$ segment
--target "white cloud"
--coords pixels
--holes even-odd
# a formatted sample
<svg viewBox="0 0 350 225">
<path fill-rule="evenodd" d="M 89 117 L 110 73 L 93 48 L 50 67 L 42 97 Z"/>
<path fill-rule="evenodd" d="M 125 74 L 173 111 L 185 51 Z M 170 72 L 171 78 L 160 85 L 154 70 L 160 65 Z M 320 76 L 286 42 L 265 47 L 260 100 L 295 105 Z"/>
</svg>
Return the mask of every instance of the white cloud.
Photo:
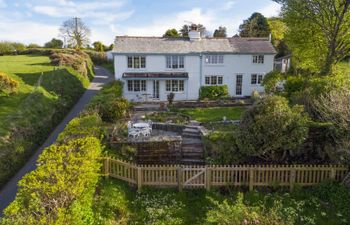
<svg viewBox="0 0 350 225">
<path fill-rule="evenodd" d="M 0 32 L 1 40 L 15 41 L 24 43 L 28 44 L 33 43 L 43 44 L 53 38 L 58 36 L 58 26 L 39 23 L 27 21 L 18 21 L 12 20 L 14 21 L 3 19 L 5 18 L 0 18 Z"/>
<path fill-rule="evenodd" d="M 281 7 L 278 3 L 274 2 L 269 3 L 267 6 L 266 6 L 258 11 L 266 17 L 269 17 L 278 16 L 280 12 L 281 8 Z"/>
</svg>

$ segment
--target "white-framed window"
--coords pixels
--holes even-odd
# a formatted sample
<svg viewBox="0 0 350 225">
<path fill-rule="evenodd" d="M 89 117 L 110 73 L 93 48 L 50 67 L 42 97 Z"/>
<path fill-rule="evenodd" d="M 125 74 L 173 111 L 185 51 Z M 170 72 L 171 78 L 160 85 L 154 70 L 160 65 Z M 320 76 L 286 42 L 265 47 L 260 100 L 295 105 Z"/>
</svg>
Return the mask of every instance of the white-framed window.
<svg viewBox="0 0 350 225">
<path fill-rule="evenodd" d="M 263 78 L 263 74 L 251 74 L 251 84 L 253 85 L 257 85 L 262 83 Z"/>
<path fill-rule="evenodd" d="M 171 69 L 185 68 L 184 67 L 184 56 L 178 55 L 174 55 L 170 56 L 166 56 L 166 68 Z"/>
<path fill-rule="evenodd" d="M 184 80 L 166 80 L 166 91 L 169 92 L 183 92 L 184 90 Z"/>
<path fill-rule="evenodd" d="M 224 56 L 222 55 L 206 55 L 205 58 L 205 63 L 208 64 L 223 64 L 224 62 Z"/>
<path fill-rule="evenodd" d="M 253 60 L 252 58 L 253 63 L 258 64 L 264 64 L 264 55 L 253 55 Z"/>
<path fill-rule="evenodd" d="M 146 91 L 146 80 L 128 80 L 127 85 L 129 93 L 130 92 L 142 92 Z"/>
<path fill-rule="evenodd" d="M 210 76 L 205 76 L 205 85 L 222 85 L 223 83 L 223 76 L 212 75 Z"/>
<path fill-rule="evenodd" d="M 127 64 L 128 68 L 137 68 L 135 69 L 142 68 L 146 68 L 146 57 L 144 56 L 128 56 L 127 59 Z"/>
</svg>

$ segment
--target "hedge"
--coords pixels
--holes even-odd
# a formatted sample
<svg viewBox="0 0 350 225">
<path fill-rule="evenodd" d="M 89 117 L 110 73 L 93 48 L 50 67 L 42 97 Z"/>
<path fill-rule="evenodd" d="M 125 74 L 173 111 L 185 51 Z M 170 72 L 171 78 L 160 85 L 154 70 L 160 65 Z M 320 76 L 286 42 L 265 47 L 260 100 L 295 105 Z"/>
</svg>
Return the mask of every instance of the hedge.
<svg viewBox="0 0 350 225">
<path fill-rule="evenodd" d="M 227 97 L 229 96 L 228 89 L 227 85 L 223 85 L 221 86 L 202 86 L 200 89 L 200 99 L 204 99 L 206 98 L 212 100 L 220 99 L 221 98 Z"/>
<path fill-rule="evenodd" d="M 37 169 L 24 176 L 19 183 L 20 188 L 14 201 L 5 209 L 3 218 L 0 222 L 1 225 L 15 224 L 94 224 L 93 213 L 92 209 L 93 197 L 98 181 L 101 164 L 99 160 L 102 150 L 100 140 L 102 136 L 101 129 L 101 121 L 97 114 L 74 118 L 68 125 L 60 136 L 57 143 L 46 148 L 40 156 L 37 162 L 38 166 Z"/>
</svg>

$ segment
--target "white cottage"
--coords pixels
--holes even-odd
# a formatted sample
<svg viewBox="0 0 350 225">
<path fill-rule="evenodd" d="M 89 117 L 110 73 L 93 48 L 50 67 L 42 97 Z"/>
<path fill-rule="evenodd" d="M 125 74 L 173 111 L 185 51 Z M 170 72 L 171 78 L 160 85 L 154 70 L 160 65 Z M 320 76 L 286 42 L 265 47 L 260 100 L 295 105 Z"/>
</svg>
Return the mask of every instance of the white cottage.
<svg viewBox="0 0 350 225">
<path fill-rule="evenodd" d="M 175 100 L 197 100 L 199 97 L 199 91 L 201 86 L 221 85 L 227 85 L 231 96 L 236 97 L 250 96 L 253 91 L 264 92 L 261 82 L 265 74 L 273 70 L 275 50 L 268 38 L 241 38 L 237 37 L 227 38 L 201 38 L 198 31 L 193 30 L 189 32 L 189 38 L 140 37 L 124 36 L 117 36 L 115 40 L 115 46 L 112 52 L 114 58 L 115 78 L 121 80 L 125 83 L 124 90 L 124 97 L 132 101 L 166 101 L 169 93 L 173 92 L 175 95 Z"/>
</svg>

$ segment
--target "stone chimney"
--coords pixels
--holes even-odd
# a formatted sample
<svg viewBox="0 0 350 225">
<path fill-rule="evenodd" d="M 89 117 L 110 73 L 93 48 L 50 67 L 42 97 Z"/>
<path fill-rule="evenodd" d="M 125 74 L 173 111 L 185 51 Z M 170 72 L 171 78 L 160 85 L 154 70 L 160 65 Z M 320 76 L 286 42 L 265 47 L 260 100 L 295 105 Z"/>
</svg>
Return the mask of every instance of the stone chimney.
<svg viewBox="0 0 350 225">
<path fill-rule="evenodd" d="M 198 26 L 196 24 L 192 24 L 190 27 L 190 31 L 189 31 L 188 35 L 190 39 L 190 41 L 197 41 L 201 39 L 200 31 L 198 30 Z"/>
</svg>

